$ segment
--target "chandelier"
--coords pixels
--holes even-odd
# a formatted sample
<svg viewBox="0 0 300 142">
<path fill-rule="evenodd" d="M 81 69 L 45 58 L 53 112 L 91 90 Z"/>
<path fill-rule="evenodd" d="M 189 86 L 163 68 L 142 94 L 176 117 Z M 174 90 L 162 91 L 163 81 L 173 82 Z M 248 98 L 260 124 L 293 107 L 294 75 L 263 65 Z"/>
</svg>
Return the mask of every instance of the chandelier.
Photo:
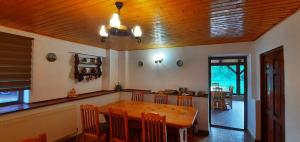
<svg viewBox="0 0 300 142">
<path fill-rule="evenodd" d="M 142 34 L 141 27 L 137 25 L 135 26 L 130 30 L 125 26 L 121 24 L 120 17 L 120 11 L 123 6 L 123 2 L 118 2 L 118 0 L 115 4 L 118 10 L 118 13 L 114 13 L 111 18 L 109 24 L 110 25 L 104 26 L 106 25 L 101 25 L 99 32 L 99 33 L 101 37 L 101 41 L 104 42 L 108 39 L 110 35 L 117 36 L 132 36 L 133 39 L 137 40 L 138 43 L 140 43 Z"/>
</svg>

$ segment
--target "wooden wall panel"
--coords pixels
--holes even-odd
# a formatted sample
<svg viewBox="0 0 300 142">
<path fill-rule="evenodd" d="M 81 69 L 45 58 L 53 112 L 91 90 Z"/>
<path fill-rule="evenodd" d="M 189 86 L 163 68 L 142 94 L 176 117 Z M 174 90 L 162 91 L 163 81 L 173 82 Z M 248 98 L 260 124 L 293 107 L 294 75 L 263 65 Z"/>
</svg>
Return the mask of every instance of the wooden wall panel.
<svg viewBox="0 0 300 142">
<path fill-rule="evenodd" d="M 121 11 L 121 18 L 122 24 L 132 27 L 136 24 L 140 25 L 143 31 L 142 44 L 130 43 L 128 47 L 118 47 L 112 46 L 117 50 L 131 50 L 152 48 L 185 46 L 237 42 L 252 41 L 256 39 L 275 25 L 298 10 L 300 6 L 300 0 L 175 0 L 123 0 L 125 5 Z M 12 1 L 0 0 L 0 24 L 2 25 L 61 39 L 104 48 L 110 47 L 105 43 L 101 43 L 98 33 L 98 29 L 100 25 L 108 23 L 111 16 L 116 10 L 114 3 L 115 0 L 76 0 L 69 1 L 63 0 L 36 0 L 32 1 L 16 0 Z M 119 40 L 110 38 L 110 42 L 122 42 Z M 136 42 L 129 38 L 127 42 Z"/>
</svg>

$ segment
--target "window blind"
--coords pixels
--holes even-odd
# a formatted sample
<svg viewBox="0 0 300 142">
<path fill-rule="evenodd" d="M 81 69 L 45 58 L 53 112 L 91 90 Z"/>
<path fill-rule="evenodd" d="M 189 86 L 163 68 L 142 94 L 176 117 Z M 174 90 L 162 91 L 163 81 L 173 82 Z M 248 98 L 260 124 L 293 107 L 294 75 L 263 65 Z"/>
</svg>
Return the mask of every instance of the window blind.
<svg viewBox="0 0 300 142">
<path fill-rule="evenodd" d="M 31 79 L 31 58 L 32 44 L 33 38 L 30 38 L 11 34 L 2 32 L 0 32 L 0 91 L 20 90 L 21 89 L 30 89 Z"/>
</svg>

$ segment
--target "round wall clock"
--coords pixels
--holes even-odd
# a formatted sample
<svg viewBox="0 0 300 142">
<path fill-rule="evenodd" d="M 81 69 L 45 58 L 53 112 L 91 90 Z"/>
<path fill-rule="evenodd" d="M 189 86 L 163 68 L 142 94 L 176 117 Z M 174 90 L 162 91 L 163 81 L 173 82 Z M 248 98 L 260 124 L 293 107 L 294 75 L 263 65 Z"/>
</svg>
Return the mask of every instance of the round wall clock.
<svg viewBox="0 0 300 142">
<path fill-rule="evenodd" d="M 48 53 L 46 56 L 46 58 L 49 62 L 53 62 L 56 61 L 57 57 L 55 53 Z"/>
</svg>

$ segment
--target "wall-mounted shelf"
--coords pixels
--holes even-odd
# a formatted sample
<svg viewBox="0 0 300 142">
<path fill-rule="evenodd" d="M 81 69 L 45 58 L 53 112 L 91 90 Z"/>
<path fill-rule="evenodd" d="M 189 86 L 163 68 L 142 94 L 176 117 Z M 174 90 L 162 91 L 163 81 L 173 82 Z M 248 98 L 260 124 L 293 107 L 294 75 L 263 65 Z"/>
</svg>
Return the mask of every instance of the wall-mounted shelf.
<svg viewBox="0 0 300 142">
<path fill-rule="evenodd" d="M 75 77 L 79 82 L 85 79 L 88 81 L 91 80 L 95 79 L 100 78 L 102 74 L 101 69 L 102 62 L 101 57 L 95 56 L 90 57 L 86 57 L 86 55 L 77 54 L 76 53 L 74 57 L 75 59 L 75 66 L 74 64 L 75 72 Z"/>
</svg>

